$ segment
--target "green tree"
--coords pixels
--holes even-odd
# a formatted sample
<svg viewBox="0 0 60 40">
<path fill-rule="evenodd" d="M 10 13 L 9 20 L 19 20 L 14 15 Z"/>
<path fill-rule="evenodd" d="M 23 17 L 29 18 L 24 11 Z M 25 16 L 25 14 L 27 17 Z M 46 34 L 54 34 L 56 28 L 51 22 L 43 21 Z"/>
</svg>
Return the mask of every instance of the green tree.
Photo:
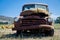
<svg viewBox="0 0 60 40">
<path fill-rule="evenodd" d="M 55 21 L 55 23 L 60 23 L 60 17 L 57 17 Z"/>
</svg>

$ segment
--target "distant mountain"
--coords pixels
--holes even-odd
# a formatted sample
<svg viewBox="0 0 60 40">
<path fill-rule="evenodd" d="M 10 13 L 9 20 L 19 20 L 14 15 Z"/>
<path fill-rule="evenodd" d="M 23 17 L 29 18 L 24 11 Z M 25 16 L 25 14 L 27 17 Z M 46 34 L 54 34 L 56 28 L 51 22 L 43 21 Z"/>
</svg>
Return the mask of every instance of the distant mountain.
<svg viewBox="0 0 60 40">
<path fill-rule="evenodd" d="M 14 19 L 11 17 L 1 16 L 0 14 L 0 22 L 7 22 L 11 24 L 12 22 L 13 24 Z"/>
</svg>

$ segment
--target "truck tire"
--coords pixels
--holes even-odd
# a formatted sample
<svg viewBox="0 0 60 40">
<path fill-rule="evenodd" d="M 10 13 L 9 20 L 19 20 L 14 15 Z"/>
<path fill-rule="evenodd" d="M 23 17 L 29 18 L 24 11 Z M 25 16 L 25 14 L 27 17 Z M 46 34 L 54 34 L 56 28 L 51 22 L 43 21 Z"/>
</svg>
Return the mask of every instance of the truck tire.
<svg viewBox="0 0 60 40">
<path fill-rule="evenodd" d="M 45 36 L 53 36 L 54 34 L 54 29 L 52 29 L 48 31 L 46 29 L 45 33 Z"/>
<path fill-rule="evenodd" d="M 16 36 L 20 36 L 22 39 L 23 35 L 22 31 L 18 30 L 17 29 Z"/>
<path fill-rule="evenodd" d="M 23 32 L 21 30 L 20 35 L 20 37 L 23 38 Z"/>
<path fill-rule="evenodd" d="M 53 29 L 49 31 L 49 36 L 53 36 L 54 34 L 54 29 Z"/>
<path fill-rule="evenodd" d="M 21 32 L 22 31 L 17 30 L 16 35 L 17 36 L 19 36 Z"/>
</svg>

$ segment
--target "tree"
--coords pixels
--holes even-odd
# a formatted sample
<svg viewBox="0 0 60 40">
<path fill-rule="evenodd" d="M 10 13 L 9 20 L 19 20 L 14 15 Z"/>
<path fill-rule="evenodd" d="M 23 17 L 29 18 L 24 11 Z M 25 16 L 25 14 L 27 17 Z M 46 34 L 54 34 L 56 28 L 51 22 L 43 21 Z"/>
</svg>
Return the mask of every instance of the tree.
<svg viewBox="0 0 60 40">
<path fill-rule="evenodd" d="M 55 23 L 60 23 L 60 17 L 57 17 L 55 21 Z"/>
</svg>

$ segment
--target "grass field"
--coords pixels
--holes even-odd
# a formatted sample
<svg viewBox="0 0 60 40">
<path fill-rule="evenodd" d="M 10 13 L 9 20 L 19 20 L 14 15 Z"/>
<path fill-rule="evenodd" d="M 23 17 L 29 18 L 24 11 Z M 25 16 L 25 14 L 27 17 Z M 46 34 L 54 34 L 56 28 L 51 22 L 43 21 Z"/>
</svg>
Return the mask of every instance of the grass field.
<svg viewBox="0 0 60 40">
<path fill-rule="evenodd" d="M 45 36 L 37 37 L 33 38 L 32 36 L 22 37 L 24 38 L 16 37 L 15 35 L 16 31 L 12 31 L 11 28 L 13 28 L 13 25 L 0 25 L 0 40 L 60 40 L 60 24 L 54 24 L 55 32 L 54 31 L 54 36 L 52 37 L 47 36 L 46 38 Z"/>
<path fill-rule="evenodd" d="M 60 24 L 54 24 L 54 28 L 56 29 L 60 29 Z"/>
</svg>

